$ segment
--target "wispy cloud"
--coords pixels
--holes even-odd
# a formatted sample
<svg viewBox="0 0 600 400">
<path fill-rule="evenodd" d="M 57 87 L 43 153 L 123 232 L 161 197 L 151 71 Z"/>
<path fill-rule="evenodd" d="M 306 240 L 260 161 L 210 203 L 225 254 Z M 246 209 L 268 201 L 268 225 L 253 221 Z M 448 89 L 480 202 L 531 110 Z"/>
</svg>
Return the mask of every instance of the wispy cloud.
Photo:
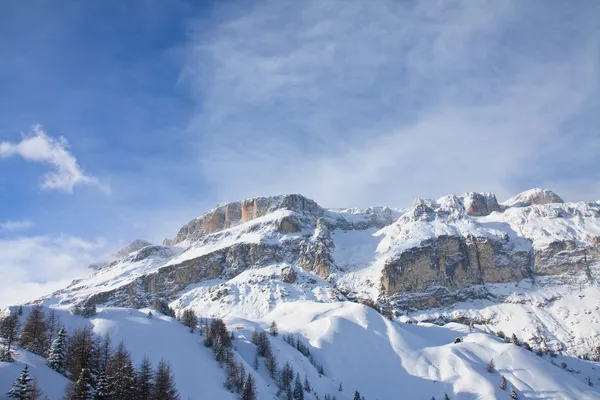
<svg viewBox="0 0 600 400">
<path fill-rule="evenodd" d="M 37 125 L 33 127 L 31 135 L 23 137 L 21 141 L 17 143 L 5 142 L 0 142 L 0 158 L 7 158 L 13 156 L 21 156 L 25 161 L 45 163 L 51 165 L 55 170 L 44 174 L 42 184 L 42 189 L 51 189 L 62 190 L 71 193 L 75 185 L 82 184 L 96 186 L 106 194 L 110 194 L 110 188 L 102 183 L 94 176 L 86 175 L 78 163 L 74 155 L 69 152 L 68 147 L 68 143 L 65 137 L 54 138 L 48 135 L 41 126 Z"/>
<path fill-rule="evenodd" d="M 433 196 L 469 190 L 494 191 L 506 198 L 518 190 L 544 183 L 559 191 L 563 187 L 579 200 L 598 197 L 588 190 L 597 177 L 590 166 L 598 160 L 565 152 L 565 141 L 577 140 L 578 146 L 587 147 L 598 133 L 576 136 L 582 128 L 599 122 L 592 110 L 598 100 L 600 31 L 592 16 L 600 10 L 597 4 L 587 9 L 562 4 L 552 8 L 541 2 L 455 0 L 448 2 L 345 1 L 257 2 L 245 11 L 232 15 L 227 7 L 216 13 L 221 20 L 208 28 L 200 27 L 192 35 L 183 76 L 202 103 L 188 128 L 199 136 L 200 168 L 224 200 L 280 192 L 302 192 L 328 205 L 406 204 L 417 196 Z M 564 170 L 551 164 L 559 153 L 566 164 L 579 162 L 580 185 L 574 189 Z"/>
<path fill-rule="evenodd" d="M 0 222 L 0 231 L 20 231 L 25 230 L 31 228 L 35 225 L 32 221 L 24 220 L 13 220 L 9 221 L 6 221 Z"/>
<path fill-rule="evenodd" d="M 48 236 L 36 236 L 2 240 L 0 240 L 0 277 L 0 308 L 12 304 L 34 300 L 53 291 L 64 287 L 72 280 L 88 273 L 87 266 L 93 262 L 98 260 L 104 249 L 105 245 L 104 240 L 87 241 L 77 237 L 67 236 L 52 237 Z"/>
</svg>

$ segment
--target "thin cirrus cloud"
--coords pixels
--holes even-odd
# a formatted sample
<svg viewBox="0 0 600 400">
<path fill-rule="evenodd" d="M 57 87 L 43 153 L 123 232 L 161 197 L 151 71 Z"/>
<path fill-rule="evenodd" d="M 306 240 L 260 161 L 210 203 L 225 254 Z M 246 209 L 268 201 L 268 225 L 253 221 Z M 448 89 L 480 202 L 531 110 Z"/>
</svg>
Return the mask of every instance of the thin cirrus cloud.
<svg viewBox="0 0 600 400">
<path fill-rule="evenodd" d="M 212 132 L 198 135 L 199 166 L 222 200 L 285 192 L 300 192 L 330 206 L 386 204 L 403 206 L 418 196 L 432 197 L 465 191 L 496 191 L 500 198 L 508 198 L 516 192 L 543 183 L 560 193 L 563 188 L 575 201 L 600 197 L 596 174 L 597 159 L 592 152 L 565 153 L 565 141 L 576 141 L 581 148 L 590 148 L 598 134 L 583 134 L 584 128 L 599 123 L 593 107 L 598 101 L 600 31 L 593 17 L 600 9 L 596 3 L 580 7 L 557 3 L 551 7 L 545 2 L 493 1 L 408 2 L 358 1 L 255 2 L 244 12 L 231 13 L 226 6 L 214 14 L 221 19 L 212 25 L 203 24 L 191 32 L 182 79 L 203 102 L 189 123 L 190 132 Z M 577 167 L 577 182 L 557 162 Z"/>
<path fill-rule="evenodd" d="M 37 125 L 32 128 L 32 134 L 28 136 L 23 137 L 21 141 L 16 143 L 8 142 L 0 142 L 0 158 L 8 158 L 14 156 L 19 156 L 29 162 L 35 162 L 49 164 L 54 170 L 44 174 L 41 186 L 44 189 L 55 190 L 61 190 L 72 194 L 75 185 L 89 185 L 97 187 L 106 194 L 110 194 L 110 187 L 103 184 L 94 176 L 86 175 L 78 163 L 74 155 L 69 152 L 68 147 L 68 142 L 64 137 L 54 138 L 48 135 L 41 126 Z"/>
<path fill-rule="evenodd" d="M 7 221 L 0 222 L 0 232 L 4 231 L 7 232 L 21 231 L 29 229 L 35 226 L 34 222 L 27 220 L 11 220 Z"/>
</svg>

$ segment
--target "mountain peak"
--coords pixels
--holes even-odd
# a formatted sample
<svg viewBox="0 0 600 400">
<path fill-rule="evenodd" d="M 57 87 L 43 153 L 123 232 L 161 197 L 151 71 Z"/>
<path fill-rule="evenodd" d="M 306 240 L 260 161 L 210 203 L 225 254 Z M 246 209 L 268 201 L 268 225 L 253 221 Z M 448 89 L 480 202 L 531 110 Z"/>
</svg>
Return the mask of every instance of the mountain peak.
<svg viewBox="0 0 600 400">
<path fill-rule="evenodd" d="M 126 256 L 145 247 L 153 245 L 151 243 L 145 240 L 140 239 L 136 239 L 116 252 L 116 253 L 110 255 L 103 260 L 97 263 L 92 264 L 88 267 L 95 270 L 103 268 L 108 265 L 114 262 L 123 260 Z"/>
<path fill-rule="evenodd" d="M 564 203 L 564 200 L 551 190 L 540 188 L 535 188 L 520 193 L 504 202 L 503 205 L 510 207 L 525 207 L 533 205 L 540 205 L 556 203 Z"/>
<path fill-rule="evenodd" d="M 239 201 L 221 204 L 185 225 L 180 229 L 176 236 L 170 243 L 177 244 L 189 239 L 198 239 L 209 234 L 233 227 L 252 220 L 266 215 L 275 211 L 284 209 L 296 212 L 300 214 L 308 214 L 318 217 L 324 214 L 324 210 L 315 201 L 311 200 L 300 194 L 287 194 L 275 196 L 251 198 Z"/>
</svg>

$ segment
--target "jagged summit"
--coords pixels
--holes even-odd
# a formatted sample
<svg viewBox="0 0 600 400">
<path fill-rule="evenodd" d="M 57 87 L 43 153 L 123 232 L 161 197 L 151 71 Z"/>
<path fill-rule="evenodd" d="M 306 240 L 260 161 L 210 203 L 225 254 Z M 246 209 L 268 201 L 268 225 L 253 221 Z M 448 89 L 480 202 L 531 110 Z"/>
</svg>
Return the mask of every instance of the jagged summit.
<svg viewBox="0 0 600 400">
<path fill-rule="evenodd" d="M 551 190 L 538 188 L 534 188 L 520 193 L 504 202 L 503 205 L 510 207 L 525 207 L 533 205 L 542 205 L 556 203 L 564 203 L 563 199 Z"/>
<path fill-rule="evenodd" d="M 106 267 L 106 266 L 116 262 L 121 261 L 130 254 L 134 252 L 138 251 L 148 246 L 152 246 L 152 243 L 145 240 L 140 239 L 136 239 L 113 254 L 101 261 L 90 265 L 89 268 L 96 270 Z"/>
<path fill-rule="evenodd" d="M 245 223 L 278 210 L 286 210 L 301 214 L 308 214 L 317 217 L 323 214 L 324 210 L 315 202 L 299 194 L 277 195 L 279 196 L 251 198 L 244 200 L 222 204 L 191 221 L 180 229 L 175 238 L 168 243 L 175 245 L 189 239 L 196 240 L 204 236 Z"/>
</svg>

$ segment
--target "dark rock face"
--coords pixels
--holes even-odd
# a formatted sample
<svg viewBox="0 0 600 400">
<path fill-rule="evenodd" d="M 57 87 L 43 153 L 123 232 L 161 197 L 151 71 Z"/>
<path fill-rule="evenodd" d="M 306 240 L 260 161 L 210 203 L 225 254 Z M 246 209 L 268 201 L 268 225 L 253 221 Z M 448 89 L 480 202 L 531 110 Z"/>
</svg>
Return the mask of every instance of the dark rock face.
<svg viewBox="0 0 600 400">
<path fill-rule="evenodd" d="M 519 281 L 530 274 L 532 263 L 531 251 L 515 251 L 509 247 L 509 243 L 471 235 L 466 237 L 450 236 L 445 235 L 423 242 L 420 246 L 404 251 L 396 258 L 389 261 L 384 267 L 381 281 L 383 290 L 387 293 L 413 292 L 425 290 L 433 286 L 441 285 L 449 288 L 460 289 L 470 285 L 488 282 L 502 282 Z"/>
<path fill-rule="evenodd" d="M 303 240 L 300 244 L 298 260 L 298 265 L 303 269 L 314 272 L 326 280 L 334 270 L 334 261 L 332 255 L 334 245 L 332 241 L 329 229 L 324 220 L 320 218 L 317 222 L 315 231 L 312 237 Z"/>
<path fill-rule="evenodd" d="M 460 197 L 462 197 L 465 210 L 466 213 L 471 216 L 485 216 L 495 211 L 499 211 L 501 210 L 500 206 L 497 201 L 496 196 L 492 193 L 481 193 L 469 192 Z"/>
</svg>

